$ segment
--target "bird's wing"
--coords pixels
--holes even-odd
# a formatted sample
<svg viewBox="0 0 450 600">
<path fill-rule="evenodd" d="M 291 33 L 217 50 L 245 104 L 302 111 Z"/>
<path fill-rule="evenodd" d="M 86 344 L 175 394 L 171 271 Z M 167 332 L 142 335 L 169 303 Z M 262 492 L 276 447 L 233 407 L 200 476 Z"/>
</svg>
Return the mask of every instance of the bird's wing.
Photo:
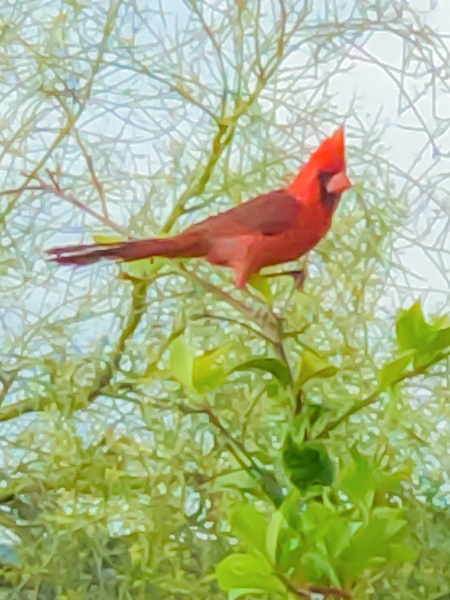
<svg viewBox="0 0 450 600">
<path fill-rule="evenodd" d="M 279 235 L 297 224 L 302 208 L 299 202 L 285 190 L 276 190 L 266 194 L 262 195 L 220 214 L 215 217 L 216 223 L 214 228 L 219 235 L 225 235 L 247 233 L 260 233 L 268 236 Z M 222 225 L 222 231 L 218 230 Z"/>
</svg>

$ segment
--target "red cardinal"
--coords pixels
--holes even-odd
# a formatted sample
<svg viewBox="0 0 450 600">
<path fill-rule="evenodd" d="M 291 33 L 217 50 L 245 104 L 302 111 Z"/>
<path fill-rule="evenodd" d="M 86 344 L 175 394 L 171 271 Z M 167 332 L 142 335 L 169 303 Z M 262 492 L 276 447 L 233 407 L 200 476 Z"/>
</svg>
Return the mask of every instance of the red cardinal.
<svg viewBox="0 0 450 600">
<path fill-rule="evenodd" d="M 58 264 L 84 265 L 98 261 L 104 258 L 121 261 L 128 261 L 157 256 L 172 258 L 205 257 L 211 264 L 229 267 L 234 270 L 236 287 L 243 288 L 251 275 L 264 267 L 295 260 L 308 252 L 324 237 L 331 227 L 332 217 L 342 193 L 352 185 L 346 174 L 344 131 L 343 125 L 315 151 L 294 180 L 286 189 L 275 190 L 252 199 L 247 202 L 189 227 L 179 234 L 169 238 L 156 238 L 133 240 L 109 244 L 78 245 L 52 249 L 47 251 Z"/>
</svg>

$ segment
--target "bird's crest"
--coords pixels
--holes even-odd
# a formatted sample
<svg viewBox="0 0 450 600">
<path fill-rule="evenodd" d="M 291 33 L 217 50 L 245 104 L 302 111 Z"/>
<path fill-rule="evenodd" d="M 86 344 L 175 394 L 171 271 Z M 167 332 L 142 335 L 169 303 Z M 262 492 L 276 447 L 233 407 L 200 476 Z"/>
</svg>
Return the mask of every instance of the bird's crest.
<svg viewBox="0 0 450 600">
<path fill-rule="evenodd" d="M 288 191 L 294 196 L 298 198 L 308 189 L 310 185 L 322 180 L 322 177 L 325 173 L 330 187 L 329 192 L 340 194 L 351 186 L 351 184 L 346 174 L 345 145 L 344 124 L 335 131 L 332 136 L 324 140 L 317 149 L 311 156 L 309 160 L 301 169 L 296 178 L 288 188 Z"/>
</svg>

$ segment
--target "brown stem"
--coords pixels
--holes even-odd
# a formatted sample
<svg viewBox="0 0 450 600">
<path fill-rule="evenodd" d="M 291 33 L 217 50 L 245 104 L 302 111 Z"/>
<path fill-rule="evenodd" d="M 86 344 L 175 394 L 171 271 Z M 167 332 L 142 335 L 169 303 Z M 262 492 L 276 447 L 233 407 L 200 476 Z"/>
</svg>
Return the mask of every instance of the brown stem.
<svg viewBox="0 0 450 600">
<path fill-rule="evenodd" d="M 245 471 L 246 471 L 253 477 L 257 474 L 257 479 L 268 497 L 277 508 L 284 499 L 284 493 L 281 486 L 278 482 L 273 474 L 255 463 L 252 456 L 246 449 L 242 441 L 236 440 L 228 430 L 222 424 L 217 416 L 208 405 L 204 405 L 197 407 L 191 407 L 183 403 L 178 405 L 179 409 L 186 414 L 203 414 L 207 415 L 210 422 L 227 440 L 227 447 Z M 242 459 L 241 455 L 243 455 L 249 464 Z"/>
<path fill-rule="evenodd" d="M 148 287 L 147 283 L 141 281 L 133 285 L 132 300 L 131 310 L 113 353 L 108 364 L 102 372 L 98 375 L 97 380 L 93 388 L 88 397 L 89 402 L 93 402 L 110 383 L 115 371 L 118 367 L 125 348 L 127 340 L 131 337 L 138 326 L 142 318 L 145 311 L 146 305 L 145 301 Z"/>
<path fill-rule="evenodd" d="M 102 215 L 83 203 L 71 193 L 65 191 L 53 182 L 52 186 L 41 181 L 40 189 L 44 192 L 51 193 L 75 206 L 122 235 L 127 237 L 130 237 L 127 229 L 117 224 L 106 216 Z M 38 187 L 33 189 L 39 189 Z"/>
</svg>

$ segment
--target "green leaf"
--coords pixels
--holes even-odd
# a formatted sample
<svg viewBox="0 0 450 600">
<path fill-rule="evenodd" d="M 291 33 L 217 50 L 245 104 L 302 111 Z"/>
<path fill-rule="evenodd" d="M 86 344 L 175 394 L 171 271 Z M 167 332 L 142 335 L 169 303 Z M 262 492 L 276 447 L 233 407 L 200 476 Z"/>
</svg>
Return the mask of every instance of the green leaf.
<svg viewBox="0 0 450 600">
<path fill-rule="evenodd" d="M 262 592 L 285 593 L 285 588 L 276 576 L 273 574 L 271 565 L 261 556 L 241 553 L 235 553 L 228 556 L 219 563 L 216 568 L 216 572 L 220 586 L 223 590 L 244 589 L 254 589 Z"/>
<path fill-rule="evenodd" d="M 212 489 L 217 491 L 220 490 L 232 488 L 238 489 L 244 491 L 250 490 L 256 487 L 255 479 L 245 470 L 241 470 L 225 474 L 218 477 L 213 481 Z"/>
<path fill-rule="evenodd" d="M 404 518 L 404 512 L 402 509 L 387 507 L 389 506 L 382 506 L 374 509 L 372 514 L 374 520 L 378 520 L 382 525 L 382 529 L 384 530 L 384 535 L 385 539 L 391 538 L 407 525 L 407 522 Z"/>
<path fill-rule="evenodd" d="M 120 242 L 125 241 L 128 239 L 124 236 L 119 234 L 108 235 L 102 234 L 94 234 L 93 237 L 94 241 L 98 244 L 105 244 L 103 245 L 119 243 Z"/>
<path fill-rule="evenodd" d="M 301 444 L 297 444 L 293 442 L 292 438 L 289 434 L 286 439 L 285 446 L 283 453 L 283 459 L 286 470 L 292 483 L 300 490 L 304 490 L 309 486 L 314 484 L 325 485 L 331 485 L 333 481 L 334 470 L 332 462 L 328 455 L 324 445 L 318 442 L 306 442 Z"/>
<path fill-rule="evenodd" d="M 338 372 L 338 368 L 331 364 L 323 358 L 309 351 L 305 350 L 302 355 L 297 381 L 299 387 L 303 386 L 308 380 L 315 378 L 328 378 L 333 376 Z"/>
<path fill-rule="evenodd" d="M 219 386 L 225 377 L 225 373 L 223 365 L 216 365 L 217 361 L 225 354 L 227 354 L 232 346 L 232 343 L 227 343 L 212 350 L 206 352 L 201 356 L 194 358 L 193 371 L 193 384 L 196 389 L 201 392 L 209 390 Z"/>
<path fill-rule="evenodd" d="M 230 520 L 232 529 L 242 541 L 243 541 L 249 546 L 259 551 L 264 551 L 266 544 L 266 521 L 263 515 L 256 510 L 251 504 L 241 504 L 233 512 Z"/>
<path fill-rule="evenodd" d="M 369 521 L 364 527 L 359 527 L 352 537 L 351 543 L 341 555 L 341 572 L 346 574 L 346 581 L 356 581 L 359 574 L 368 568 L 377 568 L 381 565 L 396 561 L 402 562 L 408 554 L 404 552 L 404 548 L 401 544 L 401 538 L 405 536 L 407 521 L 403 518 L 403 510 L 387 507 L 381 507 L 373 510 Z"/>
<path fill-rule="evenodd" d="M 389 549 L 389 558 L 391 563 L 395 564 L 408 563 L 412 563 L 416 560 L 419 549 L 412 546 L 409 544 L 400 543 L 396 544 L 390 544 Z"/>
<path fill-rule="evenodd" d="M 437 352 L 446 349 L 450 344 L 450 327 L 438 330 L 435 338 L 432 344 L 432 349 Z"/>
<path fill-rule="evenodd" d="M 215 364 L 221 357 L 229 351 L 231 346 L 230 342 L 205 353 L 201 356 L 195 357 L 192 349 L 187 345 L 181 335 L 173 340 L 170 346 L 170 369 L 175 378 L 184 385 L 202 392 L 219 386 L 225 377 L 224 366 Z"/>
<path fill-rule="evenodd" d="M 253 594 L 260 594 L 265 593 L 265 591 L 260 589 L 250 588 L 234 588 L 236 589 L 229 590 L 228 593 L 228 600 L 237 600 L 235 599 L 242 597 L 240 596 L 245 596 Z"/>
<path fill-rule="evenodd" d="M 378 491 L 391 492 L 399 492 L 404 473 L 400 472 L 393 472 L 387 471 L 375 465 L 371 462 L 355 448 L 351 448 L 350 452 L 352 459 L 351 463 L 343 470 L 341 478 L 340 487 L 354 500 L 361 502 L 363 501 L 370 506 L 371 502 L 366 502 L 373 498 L 373 494 Z"/>
<path fill-rule="evenodd" d="M 284 516 L 282 511 L 278 510 L 272 514 L 266 531 L 266 551 L 271 561 L 275 566 L 276 562 L 276 554 L 278 542 L 278 538 L 281 526 L 284 520 Z"/>
<path fill-rule="evenodd" d="M 348 468 L 343 472 L 341 480 L 341 488 L 352 498 L 360 501 L 364 499 L 368 491 L 372 486 L 374 482 L 372 476 L 372 472 L 368 461 L 358 453 L 355 453 L 353 465 Z"/>
<path fill-rule="evenodd" d="M 282 511 L 284 519 L 290 528 L 294 530 L 301 530 L 301 516 L 298 509 L 301 496 L 297 488 L 292 488 L 287 495 L 284 500 L 280 507 L 280 511 Z"/>
<path fill-rule="evenodd" d="M 380 391 L 385 389 L 396 383 L 398 379 L 404 372 L 413 359 L 413 357 L 416 353 L 416 349 L 408 349 L 401 356 L 385 364 L 380 371 L 379 380 L 379 387 Z"/>
<path fill-rule="evenodd" d="M 396 325 L 398 343 L 403 350 L 407 350 L 414 349 L 422 352 L 428 349 L 431 341 L 435 336 L 434 328 L 426 322 L 421 306 L 420 301 L 417 301 L 411 308 L 406 311 L 402 311 Z"/>
<path fill-rule="evenodd" d="M 304 576 L 306 576 L 311 581 L 320 581 L 329 579 L 334 586 L 340 587 L 340 581 L 331 564 L 327 557 L 323 556 L 317 552 L 307 552 L 302 557 L 300 561 Z"/>
<path fill-rule="evenodd" d="M 397 337 L 400 347 L 405 350 L 412 349 L 416 350 L 414 361 L 415 366 L 419 366 L 431 361 L 443 350 L 450 346 L 450 327 L 448 327 L 448 321 L 441 318 L 436 320 L 431 324 L 426 322 L 419 300 L 409 310 L 401 312 L 397 322 Z"/>
<path fill-rule="evenodd" d="M 256 369 L 271 373 L 285 388 L 290 382 L 290 374 L 288 368 L 284 362 L 274 358 L 261 357 L 252 359 L 241 364 L 234 368 L 230 372 L 251 370 Z"/>
<path fill-rule="evenodd" d="M 326 544 L 328 556 L 336 558 L 350 545 L 351 535 L 352 532 L 348 520 L 339 516 L 330 515 L 330 517 L 324 527 L 323 535 L 325 544 Z"/>
<path fill-rule="evenodd" d="M 170 345 L 170 369 L 174 377 L 184 386 L 192 388 L 193 386 L 193 376 L 194 358 L 192 350 L 186 344 L 182 336 L 178 336 Z"/>
<path fill-rule="evenodd" d="M 272 304 L 273 300 L 269 279 L 260 275 L 259 273 L 255 273 L 249 278 L 248 284 L 257 291 L 261 293 L 266 300 L 267 300 L 269 304 Z"/>
<path fill-rule="evenodd" d="M 168 261 L 167 259 L 160 257 L 154 257 L 150 258 L 145 258 L 121 264 L 121 271 L 136 279 L 146 280 L 150 278 L 162 268 Z"/>
</svg>

